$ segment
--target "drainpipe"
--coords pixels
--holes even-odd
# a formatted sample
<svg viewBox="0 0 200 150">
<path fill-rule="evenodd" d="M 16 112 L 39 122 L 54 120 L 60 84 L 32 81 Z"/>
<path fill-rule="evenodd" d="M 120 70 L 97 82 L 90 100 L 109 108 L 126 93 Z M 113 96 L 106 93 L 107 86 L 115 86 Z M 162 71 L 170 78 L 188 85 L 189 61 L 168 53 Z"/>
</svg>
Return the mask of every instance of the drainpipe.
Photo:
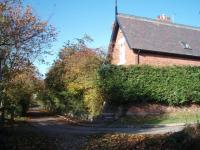
<svg viewBox="0 0 200 150">
<path fill-rule="evenodd" d="M 141 63 L 140 62 L 140 54 L 141 50 L 138 50 L 137 53 L 137 64 Z"/>
</svg>

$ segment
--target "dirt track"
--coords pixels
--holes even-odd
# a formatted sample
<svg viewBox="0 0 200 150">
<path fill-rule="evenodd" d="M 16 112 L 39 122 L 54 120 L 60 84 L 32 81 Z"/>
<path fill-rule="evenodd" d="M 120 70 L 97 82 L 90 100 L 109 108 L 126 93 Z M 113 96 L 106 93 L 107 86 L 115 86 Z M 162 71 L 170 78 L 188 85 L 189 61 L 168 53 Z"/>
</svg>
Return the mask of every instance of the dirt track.
<svg viewBox="0 0 200 150">
<path fill-rule="evenodd" d="M 65 119 L 61 117 L 51 115 L 46 113 L 42 113 L 38 111 L 33 111 L 29 112 L 30 119 L 28 121 L 29 124 L 39 130 L 44 132 L 48 134 L 62 134 L 60 135 L 67 134 L 87 134 L 106 133 L 121 133 L 140 134 L 161 134 L 169 132 L 176 132 L 181 131 L 184 127 L 184 125 L 165 126 L 153 127 L 138 127 L 140 126 L 129 128 L 117 128 L 103 127 L 99 126 L 97 127 L 93 127 L 87 126 L 87 127 L 75 125 L 71 125 L 67 123 Z"/>
<path fill-rule="evenodd" d="M 9 127 L 5 129 L 10 132 L 6 132 L 0 136 L 0 144 L 2 142 L 6 145 L 13 145 L 15 149 L 16 146 L 25 145 L 26 147 L 29 142 L 28 147 L 41 147 L 41 143 L 43 146 L 43 149 L 47 149 L 52 150 L 56 149 L 63 150 L 81 150 L 84 145 L 88 143 L 88 141 L 93 135 L 100 134 L 101 136 L 108 133 L 117 133 L 140 134 L 160 134 L 168 132 L 174 132 L 182 130 L 184 126 L 159 127 L 150 128 L 138 127 L 140 126 L 129 128 L 117 128 L 109 127 L 104 125 L 98 124 L 94 127 L 90 126 L 92 124 L 87 124 L 87 126 L 75 125 L 69 124 L 64 117 L 61 117 L 37 110 L 33 110 L 29 112 L 29 118 L 26 123 L 19 124 L 15 124 L 18 125 L 11 128 Z M 2 147 L 6 150 L 11 148 Z M 8 143 L 7 140 L 11 141 L 13 142 Z M 53 147 L 46 147 L 50 145 Z M 15 138 L 18 139 L 17 143 Z M 8 139 L 2 141 L 2 139 Z M 27 149 L 24 146 L 23 149 Z M 39 145 L 36 144 L 40 143 Z M 39 137 L 39 142 L 38 140 Z"/>
</svg>

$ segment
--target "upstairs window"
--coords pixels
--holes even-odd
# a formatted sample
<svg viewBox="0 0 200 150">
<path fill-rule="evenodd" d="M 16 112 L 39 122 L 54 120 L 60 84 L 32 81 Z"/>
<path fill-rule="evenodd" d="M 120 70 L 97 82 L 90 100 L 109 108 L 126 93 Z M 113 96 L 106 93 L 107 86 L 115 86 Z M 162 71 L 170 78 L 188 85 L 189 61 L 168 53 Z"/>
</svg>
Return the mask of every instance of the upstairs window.
<svg viewBox="0 0 200 150">
<path fill-rule="evenodd" d="M 126 57 L 125 50 L 126 52 L 125 43 L 126 42 L 124 37 L 123 37 L 118 41 L 119 49 L 119 61 L 118 65 L 124 65 L 126 62 Z"/>
<path fill-rule="evenodd" d="M 181 46 L 185 49 L 187 49 L 192 50 L 192 49 L 188 43 L 186 42 L 180 41 Z"/>
</svg>

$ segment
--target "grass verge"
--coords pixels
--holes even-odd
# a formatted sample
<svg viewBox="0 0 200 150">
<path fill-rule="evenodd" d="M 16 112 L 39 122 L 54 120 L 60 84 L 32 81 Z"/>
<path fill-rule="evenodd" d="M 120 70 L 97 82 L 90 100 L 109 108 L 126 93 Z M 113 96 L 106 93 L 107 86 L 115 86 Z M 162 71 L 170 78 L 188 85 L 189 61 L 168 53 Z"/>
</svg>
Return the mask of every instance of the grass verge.
<svg viewBox="0 0 200 150">
<path fill-rule="evenodd" d="M 165 124 L 180 123 L 184 123 L 188 124 L 195 123 L 199 123 L 200 121 L 200 113 L 198 112 L 194 113 L 188 113 L 178 112 L 176 113 L 169 113 L 161 115 L 156 115 L 138 116 L 126 116 L 121 118 L 115 122 L 115 124 L 132 125 L 152 124 L 155 125 Z"/>
</svg>

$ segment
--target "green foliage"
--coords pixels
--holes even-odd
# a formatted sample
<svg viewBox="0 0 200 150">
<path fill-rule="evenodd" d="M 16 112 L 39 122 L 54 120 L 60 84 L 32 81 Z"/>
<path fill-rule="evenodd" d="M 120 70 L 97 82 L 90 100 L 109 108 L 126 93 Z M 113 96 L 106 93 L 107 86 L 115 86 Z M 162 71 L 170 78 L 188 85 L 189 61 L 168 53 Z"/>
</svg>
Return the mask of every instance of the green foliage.
<svg viewBox="0 0 200 150">
<path fill-rule="evenodd" d="M 119 105 L 126 105 L 132 103 L 151 101 L 159 103 L 174 105 L 181 105 L 191 103 L 199 103 L 200 101 L 199 97 L 200 97 L 200 67 L 180 67 L 176 66 L 172 67 L 162 67 L 162 68 L 147 66 L 136 66 L 126 67 L 110 65 L 105 65 L 100 68 L 99 72 L 101 79 L 101 87 L 104 93 L 104 97 L 110 104 L 118 106 Z"/>
</svg>

